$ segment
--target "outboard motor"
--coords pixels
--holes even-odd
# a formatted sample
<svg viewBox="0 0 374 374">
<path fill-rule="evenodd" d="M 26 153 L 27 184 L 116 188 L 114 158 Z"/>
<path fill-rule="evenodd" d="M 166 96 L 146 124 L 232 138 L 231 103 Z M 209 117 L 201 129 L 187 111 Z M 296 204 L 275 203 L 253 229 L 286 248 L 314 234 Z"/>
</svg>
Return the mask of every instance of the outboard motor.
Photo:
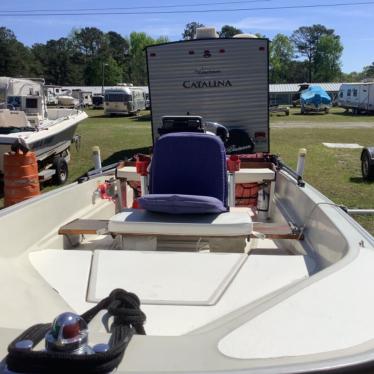
<svg viewBox="0 0 374 374">
<path fill-rule="evenodd" d="M 159 135 L 163 135 L 168 133 L 179 132 L 195 132 L 202 133 L 207 132 L 211 133 L 220 137 L 222 141 L 226 144 L 229 137 L 229 133 L 228 129 L 224 126 L 216 122 L 204 122 L 202 116 L 191 116 L 188 115 L 184 116 L 162 116 L 162 127 L 158 128 Z"/>
<path fill-rule="evenodd" d="M 248 134 L 247 132 L 241 129 L 230 129 L 229 132 L 229 137 L 226 146 L 227 152 L 230 154 L 235 154 L 252 153 L 255 147 L 255 144 L 252 138 Z"/>
<path fill-rule="evenodd" d="M 219 136 L 224 143 L 225 145 L 229 137 L 229 133 L 228 129 L 224 126 L 216 122 L 207 122 L 206 121 L 205 126 L 206 131 L 211 132 L 216 135 Z"/>
</svg>

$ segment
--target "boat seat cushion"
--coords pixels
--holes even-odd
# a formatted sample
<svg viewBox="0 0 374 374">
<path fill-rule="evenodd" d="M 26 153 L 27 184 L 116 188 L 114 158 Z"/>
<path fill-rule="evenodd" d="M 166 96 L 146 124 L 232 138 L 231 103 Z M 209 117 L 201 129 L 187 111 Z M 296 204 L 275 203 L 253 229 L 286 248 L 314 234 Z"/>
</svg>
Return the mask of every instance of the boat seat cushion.
<svg viewBox="0 0 374 374">
<path fill-rule="evenodd" d="M 215 237 L 248 236 L 252 233 L 253 225 L 250 215 L 246 211 L 226 212 L 218 214 L 187 214 L 173 215 L 156 213 L 141 209 L 126 209 L 110 218 L 108 228 L 110 232 L 120 234 L 153 235 L 157 236 L 168 235 L 175 235 L 201 237 Z"/>
<path fill-rule="evenodd" d="M 219 213 L 225 212 L 228 210 L 224 205 L 222 201 L 210 196 L 187 195 L 179 194 L 150 194 L 139 198 L 138 201 L 140 208 L 145 209 L 149 211 L 172 214 L 196 214 Z"/>
<path fill-rule="evenodd" d="M 206 134 L 194 133 L 170 133 L 160 137 L 155 144 L 153 156 L 150 168 L 149 189 L 149 194 L 176 194 L 206 196 L 210 196 L 222 201 L 222 203 L 227 207 L 227 181 L 226 158 L 225 146 L 219 137 Z"/>
</svg>

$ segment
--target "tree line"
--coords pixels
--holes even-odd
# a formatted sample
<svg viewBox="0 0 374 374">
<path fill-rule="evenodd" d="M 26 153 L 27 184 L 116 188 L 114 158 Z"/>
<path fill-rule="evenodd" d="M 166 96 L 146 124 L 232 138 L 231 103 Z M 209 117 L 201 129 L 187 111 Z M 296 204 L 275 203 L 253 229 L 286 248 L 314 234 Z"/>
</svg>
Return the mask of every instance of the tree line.
<svg viewBox="0 0 374 374">
<path fill-rule="evenodd" d="M 270 76 L 273 83 L 319 82 L 355 82 L 370 78 L 374 78 L 374 62 L 370 65 L 363 68 L 362 72 L 343 73 L 341 69 L 341 59 L 343 48 L 340 38 L 333 29 L 329 29 L 322 25 L 318 24 L 316 25 L 300 27 L 292 33 L 290 37 L 283 34 L 277 34 L 272 40 L 270 47 Z"/>
<path fill-rule="evenodd" d="M 155 39 L 143 32 L 132 32 L 127 38 L 114 31 L 104 32 L 94 27 L 75 29 L 66 37 L 49 40 L 45 43 L 37 43 L 29 47 L 18 41 L 13 31 L 4 27 L 0 27 L 0 48 L 2 55 L 0 62 L 0 75 L 19 77 L 44 77 L 47 84 L 66 85 L 101 85 L 104 69 L 105 85 L 114 85 L 119 82 L 130 82 L 136 85 L 147 85 L 146 61 L 144 48 L 149 45 L 167 42 L 168 38 L 162 36 Z M 270 83 L 357 81 L 367 78 L 374 78 L 374 64 L 364 67 L 363 71 L 346 74 L 341 71 L 341 59 L 343 48 L 340 38 L 333 30 L 319 24 L 300 27 L 290 35 L 278 34 L 270 42 Z M 193 38 L 197 27 L 205 26 L 197 22 L 190 22 L 185 27 L 181 37 L 187 40 Z M 219 37 L 224 38 L 232 37 L 243 31 L 233 26 L 225 25 L 218 32 Z M 266 37 L 260 34 L 254 34 L 259 37 Z"/>
<path fill-rule="evenodd" d="M 2 55 L 0 62 L 0 75 L 19 77 L 44 77 L 47 84 L 66 85 L 102 85 L 102 73 L 104 68 L 105 85 L 114 85 L 120 82 L 132 82 L 138 85 L 147 85 L 146 62 L 144 48 L 149 45 L 167 42 L 166 36 L 155 39 L 143 32 L 133 32 L 126 38 L 114 31 L 104 32 L 94 27 L 88 27 L 72 31 L 69 36 L 50 40 L 45 43 L 35 43 L 31 48 L 24 45 L 16 39 L 15 34 L 10 30 L 4 27 L 0 27 L 0 48 Z"/>
<path fill-rule="evenodd" d="M 354 72 L 346 74 L 341 71 L 341 59 L 343 48 L 339 35 L 336 34 L 334 29 L 328 29 L 323 25 L 317 24 L 310 26 L 304 26 L 300 27 L 289 36 L 279 33 L 271 40 L 269 53 L 270 61 L 270 83 L 277 83 L 323 82 L 331 82 L 340 81 L 349 82 L 360 81 L 366 78 L 374 78 L 374 61 L 371 65 L 364 67 L 363 72 Z M 218 33 L 219 37 L 227 38 L 244 32 L 238 28 L 228 25 L 224 25 Z M 192 39 L 195 33 L 197 27 L 203 27 L 203 24 L 196 22 L 188 23 L 182 35 L 183 39 Z M 256 37 L 265 37 L 267 36 L 255 33 Z"/>
</svg>

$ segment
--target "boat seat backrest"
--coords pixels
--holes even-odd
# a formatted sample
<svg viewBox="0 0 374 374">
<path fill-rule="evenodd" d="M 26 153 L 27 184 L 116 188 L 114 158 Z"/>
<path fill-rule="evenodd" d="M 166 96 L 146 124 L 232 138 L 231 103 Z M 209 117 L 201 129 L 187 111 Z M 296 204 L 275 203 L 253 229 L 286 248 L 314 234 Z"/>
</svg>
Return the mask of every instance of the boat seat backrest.
<svg viewBox="0 0 374 374">
<path fill-rule="evenodd" d="M 219 137 L 207 134 L 193 133 L 172 133 L 160 137 L 154 147 L 154 152 L 150 169 L 149 190 L 149 194 L 175 194 L 208 196 L 217 198 L 227 207 L 227 183 L 226 154 L 224 145 L 222 141 Z"/>
</svg>

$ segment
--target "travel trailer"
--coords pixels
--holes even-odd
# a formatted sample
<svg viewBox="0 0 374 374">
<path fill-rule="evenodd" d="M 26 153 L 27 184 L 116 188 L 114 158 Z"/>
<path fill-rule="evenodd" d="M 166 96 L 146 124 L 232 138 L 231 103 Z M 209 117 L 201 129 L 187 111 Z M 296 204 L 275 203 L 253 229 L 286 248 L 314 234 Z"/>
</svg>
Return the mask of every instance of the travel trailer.
<svg viewBox="0 0 374 374">
<path fill-rule="evenodd" d="M 72 96 L 79 101 L 79 106 L 84 107 L 88 107 L 92 106 L 92 92 L 88 91 L 84 91 L 79 89 L 73 89 L 72 92 Z"/>
<path fill-rule="evenodd" d="M 348 110 L 351 110 L 353 114 L 368 113 L 374 112 L 374 82 L 368 82 L 366 83 L 345 83 L 341 85 L 338 96 L 338 105 Z"/>
<path fill-rule="evenodd" d="M 138 88 L 142 90 L 143 90 L 145 99 L 145 109 L 150 110 L 151 107 L 149 95 L 149 87 L 147 86 L 136 86 L 133 88 Z"/>
<path fill-rule="evenodd" d="M 152 104 L 157 103 L 153 120 L 155 140 L 152 155 L 139 155 L 112 168 L 96 170 L 77 182 L 0 211 L 0 288 L 2 300 L 0 311 L 0 373 L 71 373 L 194 374 L 345 373 L 372 372 L 374 367 L 374 303 L 373 298 L 374 238 L 340 207 L 307 183 L 268 150 L 268 41 L 264 39 L 210 39 L 170 43 L 147 48 L 150 82 L 165 82 L 164 88 L 151 84 Z M 254 154 L 228 155 L 224 139 L 207 131 L 205 118 L 214 121 L 222 120 L 234 131 L 238 125 L 252 137 Z M 242 191 L 249 185 L 257 191 L 252 200 L 243 198 Z M 189 57 L 195 61 L 188 70 L 183 67 Z M 256 132 L 263 132 L 264 144 L 256 138 Z M 127 186 L 140 185 L 136 193 Z M 182 103 L 181 92 L 185 92 L 186 104 Z M 248 115 L 247 123 L 237 112 Z M 195 109 L 194 94 L 200 98 Z M 162 79 L 167 74 L 173 85 Z M 242 71 L 244 85 L 236 71 Z"/>
<path fill-rule="evenodd" d="M 56 106 L 58 103 L 57 95 L 60 93 L 61 87 L 62 86 L 49 85 L 45 85 L 44 88 L 44 92 L 46 99 L 46 101 L 47 105 Z"/>
<path fill-rule="evenodd" d="M 44 92 L 44 81 L 16 78 L 0 77 L 0 100 L 3 104 L 0 110 L 0 175 L 3 171 L 3 154 L 10 151 L 11 147 L 16 141 L 20 141 L 36 154 L 41 174 L 40 177 L 47 178 L 47 176 L 54 178 L 59 185 L 66 181 L 68 168 L 67 164 L 70 158 L 69 148 L 73 140 L 78 123 L 87 117 L 86 113 L 73 109 L 47 108 Z M 48 173 L 44 172 L 49 169 Z"/>
<path fill-rule="evenodd" d="M 192 43 L 178 42 L 151 46 L 147 48 L 147 57 L 149 72 L 149 87 L 152 110 L 152 125 L 154 142 L 160 135 L 159 129 L 163 126 L 162 119 L 165 114 L 184 116 L 189 115 L 203 117 L 203 122 L 218 123 L 226 127 L 231 134 L 226 144 L 226 148 L 229 153 L 246 153 L 265 152 L 269 151 L 268 69 L 267 64 L 268 39 L 252 38 L 218 39 L 197 39 Z"/>
<path fill-rule="evenodd" d="M 136 88 L 129 86 L 119 86 L 108 89 L 106 89 L 104 95 L 104 113 L 107 115 L 116 115 L 135 114 L 145 109 L 145 94 L 142 89 Z"/>
</svg>

